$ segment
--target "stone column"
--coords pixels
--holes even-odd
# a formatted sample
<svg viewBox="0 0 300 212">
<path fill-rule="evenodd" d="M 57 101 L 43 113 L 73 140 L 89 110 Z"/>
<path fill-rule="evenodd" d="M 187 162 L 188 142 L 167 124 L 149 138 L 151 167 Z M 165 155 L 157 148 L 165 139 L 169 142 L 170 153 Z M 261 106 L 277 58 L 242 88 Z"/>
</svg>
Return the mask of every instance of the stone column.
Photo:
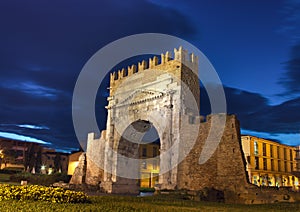
<svg viewBox="0 0 300 212">
<path fill-rule="evenodd" d="M 174 91 L 169 91 L 167 97 L 167 104 L 164 106 L 166 111 L 166 117 L 165 117 L 168 121 L 167 127 L 161 138 L 161 147 L 160 164 L 160 168 L 161 172 L 165 172 L 164 174 L 160 174 L 159 179 L 159 184 L 161 184 L 161 189 L 167 189 L 171 190 L 175 189 L 177 182 L 177 168 L 178 154 L 176 151 L 176 147 L 174 151 L 170 149 L 174 143 L 174 134 L 173 129 L 177 127 L 178 127 L 176 122 L 174 120 L 174 112 L 175 110 L 175 114 L 178 109 L 175 104 L 175 106 L 174 107 L 173 99 Z M 172 166 L 174 166 L 173 170 Z M 166 172 L 164 171 L 169 170 Z M 176 124 L 176 126 L 173 125 Z"/>
</svg>

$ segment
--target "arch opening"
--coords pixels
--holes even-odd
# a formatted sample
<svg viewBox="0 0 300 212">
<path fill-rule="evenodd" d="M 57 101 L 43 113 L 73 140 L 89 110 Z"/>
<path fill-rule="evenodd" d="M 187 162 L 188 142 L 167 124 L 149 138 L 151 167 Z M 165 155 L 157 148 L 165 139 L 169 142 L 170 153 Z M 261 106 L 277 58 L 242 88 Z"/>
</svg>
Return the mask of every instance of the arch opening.
<svg viewBox="0 0 300 212">
<path fill-rule="evenodd" d="M 157 130 L 153 124 L 149 121 L 145 120 L 137 120 L 129 125 L 125 130 L 121 136 L 118 145 L 117 150 L 118 154 L 116 175 L 118 179 L 118 182 L 124 182 L 121 184 L 136 184 L 131 189 L 145 190 L 149 189 L 154 188 L 155 184 L 158 184 L 159 180 L 160 154 L 160 138 Z M 134 176 L 133 179 L 125 178 L 121 176 Z M 124 175 L 125 172 L 130 172 L 130 175 Z"/>
<path fill-rule="evenodd" d="M 140 183 L 139 181 L 140 189 L 142 190 L 155 187 L 155 185 L 159 183 L 159 179 L 160 157 L 160 139 L 157 132 L 156 128 L 152 125 L 151 127 L 146 133 L 143 137 L 142 140 L 141 145 L 140 143 L 139 148 L 140 170 L 139 168 L 140 176 Z"/>
</svg>

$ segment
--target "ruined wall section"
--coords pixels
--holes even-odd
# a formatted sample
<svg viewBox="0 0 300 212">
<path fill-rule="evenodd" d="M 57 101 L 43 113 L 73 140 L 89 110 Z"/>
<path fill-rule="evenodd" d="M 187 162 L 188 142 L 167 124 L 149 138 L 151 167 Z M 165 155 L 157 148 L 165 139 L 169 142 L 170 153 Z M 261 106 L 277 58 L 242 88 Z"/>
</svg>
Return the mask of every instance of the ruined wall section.
<svg viewBox="0 0 300 212">
<path fill-rule="evenodd" d="M 79 157 L 79 159 L 77 167 L 76 167 L 71 179 L 69 183 L 75 185 L 84 184 L 86 179 L 87 164 L 86 163 L 86 153 L 82 153 Z"/>
<path fill-rule="evenodd" d="M 216 181 L 218 182 L 218 186 L 215 186 L 216 188 L 224 190 L 230 190 L 238 192 L 243 192 L 248 185 L 248 178 L 246 170 L 246 163 L 242 148 L 241 141 L 240 129 L 240 125 L 235 115 L 228 115 L 225 128 L 222 139 L 217 150 L 217 177 Z"/>
<path fill-rule="evenodd" d="M 99 185 L 103 180 L 103 176 L 104 172 L 103 170 L 104 164 L 105 144 L 105 135 L 106 131 L 102 131 L 101 133 L 101 137 L 99 138 L 95 138 L 95 134 L 93 133 L 89 133 L 88 135 L 87 150 L 86 152 L 87 158 L 86 164 L 87 163 L 86 177 L 85 182 L 90 185 Z"/>
<path fill-rule="evenodd" d="M 210 127 L 210 122 L 206 122 L 204 123 L 200 123 L 200 128 L 198 132 L 198 136 L 193 147 L 188 154 L 187 153 L 188 147 L 185 143 L 181 143 L 181 154 L 187 155 L 184 159 L 178 166 L 178 190 L 194 190 L 198 191 L 206 187 L 210 187 L 214 180 L 212 177 L 217 175 L 217 168 L 216 164 L 214 160 L 210 159 L 203 165 L 199 165 L 199 157 L 202 151 L 203 146 L 206 139 L 208 135 Z M 182 128 L 183 131 L 188 129 L 190 127 L 189 125 Z M 189 141 L 189 139 L 186 140 Z"/>
<path fill-rule="evenodd" d="M 192 150 L 179 166 L 178 179 L 178 189 L 182 189 L 199 191 L 205 188 L 213 188 L 221 190 L 228 190 L 236 192 L 240 192 L 244 191 L 246 186 L 248 186 L 245 167 L 245 163 L 241 147 L 240 139 L 239 124 L 235 115 L 227 115 L 226 125 L 220 142 L 212 156 L 203 164 L 199 164 L 199 158 L 211 127 L 211 120 L 212 116 L 218 118 L 218 114 L 208 116 L 206 122 L 200 124 L 200 130 L 198 138 Z"/>
</svg>

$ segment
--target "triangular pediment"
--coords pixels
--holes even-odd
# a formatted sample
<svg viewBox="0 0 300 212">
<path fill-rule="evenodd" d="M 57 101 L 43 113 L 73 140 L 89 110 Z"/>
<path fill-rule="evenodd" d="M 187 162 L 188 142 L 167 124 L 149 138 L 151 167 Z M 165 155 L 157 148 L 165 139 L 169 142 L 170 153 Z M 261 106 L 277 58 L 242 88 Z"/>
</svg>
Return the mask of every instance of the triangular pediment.
<svg viewBox="0 0 300 212">
<path fill-rule="evenodd" d="M 164 96 L 164 93 L 162 92 L 157 91 L 153 90 L 140 89 L 131 93 L 129 96 L 119 103 L 118 102 L 118 106 L 129 105 L 137 104 L 142 103 L 146 101 L 151 101 L 155 99 L 160 98 Z"/>
</svg>

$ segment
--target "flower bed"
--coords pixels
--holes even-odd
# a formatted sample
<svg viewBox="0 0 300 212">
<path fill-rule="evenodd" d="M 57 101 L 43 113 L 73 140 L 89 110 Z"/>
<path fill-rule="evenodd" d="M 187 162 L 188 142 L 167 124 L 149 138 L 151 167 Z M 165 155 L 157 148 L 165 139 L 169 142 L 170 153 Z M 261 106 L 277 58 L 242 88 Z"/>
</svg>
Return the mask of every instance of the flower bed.
<svg viewBox="0 0 300 212">
<path fill-rule="evenodd" d="M 18 200 L 22 201 L 27 200 L 55 202 L 56 203 L 83 203 L 88 201 L 87 195 L 82 192 L 78 192 L 64 189 L 63 188 L 45 187 L 47 186 L 32 185 L 20 186 L 10 185 L 2 184 L 4 185 L 0 185 L 0 201 L 5 200 Z"/>
</svg>

